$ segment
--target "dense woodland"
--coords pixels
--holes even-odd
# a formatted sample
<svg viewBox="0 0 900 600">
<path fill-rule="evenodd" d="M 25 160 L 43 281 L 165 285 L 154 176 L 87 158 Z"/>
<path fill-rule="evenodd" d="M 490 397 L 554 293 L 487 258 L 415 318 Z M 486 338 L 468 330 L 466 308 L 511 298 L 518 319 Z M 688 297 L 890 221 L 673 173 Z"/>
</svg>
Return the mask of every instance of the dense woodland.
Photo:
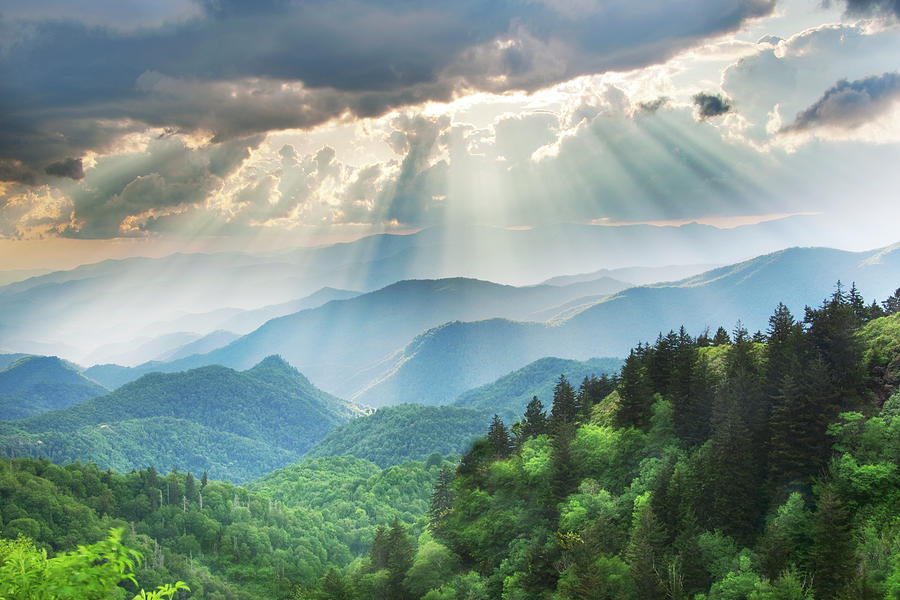
<svg viewBox="0 0 900 600">
<path fill-rule="evenodd" d="M 166 475 L 148 469 L 120 475 L 80 463 L 61 467 L 44 460 L 20 459 L 0 462 L 0 514 L 3 538 L 20 540 L 0 546 L 0 573 L 7 573 L 28 542 L 56 554 L 121 533 L 124 545 L 144 555 L 133 581 L 121 584 L 132 592 L 182 580 L 192 590 L 170 590 L 171 596 L 188 598 L 445 599 L 797 599 L 897 599 L 900 594 L 900 292 L 882 303 L 866 304 L 856 289 L 838 286 L 831 297 L 797 317 L 779 304 L 765 332 L 749 333 L 741 326 L 693 337 L 683 329 L 633 349 L 616 378 L 558 379 L 552 398 L 532 399 L 519 421 L 507 427 L 498 416 L 458 462 L 437 456 L 387 469 L 357 458 L 319 458 L 288 467 L 242 488 L 175 471 Z"/>
</svg>

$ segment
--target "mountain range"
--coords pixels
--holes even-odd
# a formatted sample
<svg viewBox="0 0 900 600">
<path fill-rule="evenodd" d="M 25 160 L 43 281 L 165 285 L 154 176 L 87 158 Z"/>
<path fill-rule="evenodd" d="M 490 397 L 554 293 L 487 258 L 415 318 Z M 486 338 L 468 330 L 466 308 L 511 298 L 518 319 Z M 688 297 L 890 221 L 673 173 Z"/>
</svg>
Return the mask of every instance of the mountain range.
<svg viewBox="0 0 900 600">
<path fill-rule="evenodd" d="M 848 290 L 853 281 L 868 302 L 888 297 L 900 284 L 900 244 L 878 250 L 859 253 L 820 248 L 792 248 L 714 270 L 676 282 L 631 288 L 597 301 L 589 301 L 548 322 L 520 322 L 497 318 L 474 322 L 450 322 L 421 333 L 383 367 L 381 376 L 352 399 L 375 406 L 403 402 L 442 403 L 469 387 L 488 383 L 510 370 L 549 355 L 579 360 L 600 356 L 624 356 L 636 343 L 653 341 L 661 333 L 684 326 L 693 335 L 722 326 L 731 331 L 739 321 L 751 332 L 766 329 L 769 317 L 779 302 L 784 302 L 797 317 L 802 319 L 805 306 L 816 306 L 832 294 L 839 279 Z"/>
<path fill-rule="evenodd" d="M 268 321 L 258 329 L 214 351 L 164 363 L 153 362 L 129 369 L 119 366 L 94 366 L 84 374 L 111 389 L 151 371 L 173 372 L 216 363 L 238 369 L 248 368 L 269 354 L 278 353 L 327 392 L 371 406 L 405 403 L 444 404 L 466 391 L 548 355 L 580 361 L 599 356 L 621 356 L 640 341 L 653 341 L 659 333 L 684 326 L 694 335 L 723 326 L 730 330 L 740 318 L 750 331 L 766 329 L 768 317 L 781 300 L 798 316 L 830 294 L 838 280 L 855 283 L 867 299 L 887 297 L 900 281 L 900 251 L 894 246 L 869 252 L 851 252 L 822 248 L 792 248 L 705 272 L 679 281 L 632 287 L 608 278 L 565 285 L 540 285 L 519 288 L 463 278 L 401 281 L 382 289 Z"/>
<path fill-rule="evenodd" d="M 336 395 L 352 399 L 383 374 L 392 356 L 423 331 L 453 320 L 469 321 L 499 316 L 517 319 L 528 319 L 543 311 L 580 297 L 609 294 L 625 288 L 627 284 L 606 278 L 563 286 L 512 287 L 473 279 L 455 278 L 438 280 L 416 280 L 402 281 L 373 292 L 345 300 L 336 300 L 319 307 L 271 320 L 256 330 L 217 350 L 162 364 L 153 362 L 130 369 L 108 366 L 99 366 L 88 369 L 85 374 L 112 388 L 152 371 L 174 372 L 209 364 L 218 364 L 240 369 L 247 368 L 269 354 L 279 354 L 309 377 L 320 387 Z M 525 364 L 506 363 L 501 374 Z M 461 392 L 471 387 L 461 383 L 450 395 Z M 433 405 L 435 400 L 421 400 Z"/>
<path fill-rule="evenodd" d="M 410 235 L 387 234 L 371 236 L 349 243 L 264 254 L 175 254 L 161 259 L 135 258 L 112 260 L 32 277 L 0 287 L 0 351 L 57 354 L 78 362 L 106 362 L 110 357 L 85 358 L 104 346 L 180 332 L 201 336 L 220 329 L 243 333 L 249 331 L 225 322 L 243 312 L 296 301 L 326 287 L 370 292 L 404 279 L 436 279 L 461 276 L 518 285 L 534 284 L 552 277 L 627 267 L 652 268 L 653 276 L 633 269 L 626 280 L 631 285 L 685 277 L 687 265 L 731 262 L 773 250 L 774 233 L 786 228 L 800 232 L 801 243 L 810 236 L 801 233 L 815 230 L 813 217 L 797 217 L 726 230 L 697 224 L 664 227 L 645 225 L 616 226 L 556 225 L 521 231 L 481 227 L 425 229 Z M 660 266 L 674 265 L 669 275 Z M 708 248 L 717 249 L 712 258 Z M 691 274 L 704 269 L 699 265 Z"/>
</svg>

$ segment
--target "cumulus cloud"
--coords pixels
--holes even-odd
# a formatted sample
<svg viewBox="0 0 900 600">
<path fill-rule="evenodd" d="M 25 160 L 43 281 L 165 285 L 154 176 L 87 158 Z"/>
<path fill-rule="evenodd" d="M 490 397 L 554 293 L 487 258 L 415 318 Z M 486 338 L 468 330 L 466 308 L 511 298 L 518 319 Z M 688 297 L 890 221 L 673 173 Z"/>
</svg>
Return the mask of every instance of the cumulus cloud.
<svg viewBox="0 0 900 600">
<path fill-rule="evenodd" d="M 203 0 L 186 12 L 184 4 L 173 1 L 157 9 L 144 28 L 98 27 L 97 15 L 67 14 L 55 19 L 20 2 L 0 23 L 0 38 L 7 39 L 0 61 L 0 160 L 20 161 L 32 174 L 17 181 L 39 178 L 49 165 L 108 147 L 116 137 L 148 125 L 209 132 L 216 141 L 287 128 L 309 128 L 343 115 L 378 116 L 391 110 L 432 100 L 444 101 L 471 91 L 536 90 L 583 74 L 628 69 L 659 62 L 684 49 L 772 11 L 775 0 L 750 0 L 634 3 L 621 0 L 610 2 L 522 2 L 517 0 L 403 3 L 368 0 L 297 2 L 277 0 L 251 4 L 229 0 Z"/>
<path fill-rule="evenodd" d="M 779 128 L 770 126 L 773 114 L 779 113 L 787 123 L 794 116 L 806 110 L 822 98 L 823 90 L 827 90 L 840 80 L 863 80 L 874 73 L 891 72 L 897 69 L 896 57 L 900 51 L 900 39 L 896 28 L 870 29 L 863 23 L 848 24 L 828 24 L 802 31 L 779 42 L 777 46 L 761 45 L 757 54 L 740 59 L 727 68 L 722 77 L 722 89 L 727 96 L 740 101 L 740 115 L 746 119 L 743 135 L 758 144 L 767 144 Z"/>
<path fill-rule="evenodd" d="M 701 119 L 705 119 L 720 116 L 728 112 L 732 109 L 732 104 L 728 99 L 718 94 L 708 94 L 704 92 L 696 93 L 692 98 L 693 102 L 697 109 L 698 114 Z"/>
<path fill-rule="evenodd" d="M 900 73 L 885 73 L 853 81 L 841 80 L 825 92 L 823 96 L 808 108 L 798 114 L 793 123 L 783 128 L 781 132 L 803 131 L 818 127 L 833 127 L 845 129 L 854 129 L 880 116 L 891 108 L 900 97 Z"/>
<path fill-rule="evenodd" d="M 73 206 L 71 222 L 61 232 L 68 237 L 96 238 L 142 235 L 160 218 L 184 213 L 194 208 L 204 206 L 208 199 L 223 188 L 225 179 L 237 169 L 249 150 L 261 142 L 259 137 L 234 140 L 223 145 L 194 148 L 179 134 L 152 138 L 141 150 L 101 158 L 82 180 L 66 189 Z"/>
</svg>

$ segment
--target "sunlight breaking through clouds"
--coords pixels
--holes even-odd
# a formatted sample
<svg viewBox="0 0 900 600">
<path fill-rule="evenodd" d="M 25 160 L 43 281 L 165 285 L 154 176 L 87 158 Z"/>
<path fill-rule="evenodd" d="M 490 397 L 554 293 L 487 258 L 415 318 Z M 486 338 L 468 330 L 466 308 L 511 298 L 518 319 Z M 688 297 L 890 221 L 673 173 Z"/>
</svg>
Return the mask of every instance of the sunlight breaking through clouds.
<svg viewBox="0 0 900 600">
<path fill-rule="evenodd" d="M 367 56 L 374 39 L 341 37 L 347 62 L 332 74 L 310 56 L 296 66 L 262 53 L 254 72 L 248 56 L 227 67 L 232 51 L 175 63 L 164 52 L 156 62 L 137 58 L 136 50 L 164 39 L 177 45 L 191 35 L 199 42 L 222 26 L 238 45 L 249 43 L 241 27 L 247 17 L 226 2 L 216 11 L 187 17 L 175 4 L 158 8 L 171 27 L 155 30 L 152 18 L 142 42 L 124 22 L 117 25 L 121 52 L 95 90 L 54 88 L 42 73 L 27 81 L 9 53 L 0 66 L 10 77 L 6 102 L 18 120 L 0 119 L 0 235 L 14 240 L 56 235 L 95 240 L 126 236 L 234 237 L 238 246 L 273 232 L 290 232 L 296 243 L 374 232 L 459 224 L 530 227 L 551 222 L 683 222 L 699 219 L 736 219 L 754 215 L 819 213 L 839 219 L 844 191 L 854 188 L 868 206 L 880 205 L 894 175 L 873 165 L 862 170 L 871 176 L 849 183 L 844 169 L 823 170 L 822 164 L 893 160 L 899 135 L 895 84 L 900 30 L 868 7 L 810 8 L 795 0 L 774 10 L 770 2 L 736 2 L 713 8 L 690 29 L 685 20 L 703 7 L 667 25 L 673 6 L 632 7 L 626 3 L 558 2 L 529 3 L 518 20 L 510 19 L 513 3 L 499 3 L 469 41 L 456 35 L 473 6 L 431 7 L 406 13 L 367 2 L 322 13 L 317 23 L 330 32 L 343 17 L 350 32 L 366 16 L 385 20 L 400 36 L 378 56 Z M 9 10 L 2 26 L 8 30 L 27 19 L 40 24 L 25 45 L 56 35 L 79 45 L 91 20 L 45 23 L 39 11 Z M 602 17 L 615 16 L 625 29 L 587 38 L 584 31 Z M 289 53 L 299 49 L 287 42 L 280 24 L 273 30 L 271 44 Z M 296 23 L 301 14 L 260 11 L 258 18 Z M 668 27 L 675 36 L 667 46 L 655 48 L 650 40 Z M 22 103 L 29 93 L 46 94 L 33 111 Z M 636 39 L 624 40 L 629 27 L 647 29 Z M 545 31 L 535 27 L 538 17 L 549 17 Z M 210 76 L 196 77 L 191 69 L 206 69 Z M 410 47 L 424 49 L 421 57 L 407 53 Z M 100 45 L 114 41 L 101 31 Z M 846 10 L 844 22 L 829 22 Z M 420 31 L 401 30 L 414 22 Z"/>
</svg>

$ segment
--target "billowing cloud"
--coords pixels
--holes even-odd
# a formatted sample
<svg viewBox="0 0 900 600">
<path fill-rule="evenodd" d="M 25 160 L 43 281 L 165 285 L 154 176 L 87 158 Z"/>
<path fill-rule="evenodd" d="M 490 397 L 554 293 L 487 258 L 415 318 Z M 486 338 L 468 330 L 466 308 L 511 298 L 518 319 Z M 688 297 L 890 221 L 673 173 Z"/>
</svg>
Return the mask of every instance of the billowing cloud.
<svg viewBox="0 0 900 600">
<path fill-rule="evenodd" d="M 100 158 L 95 167 L 89 170 L 81 181 L 66 188 L 72 203 L 72 220 L 61 232 L 68 237 L 103 238 L 142 234 L 162 217 L 184 213 L 205 205 L 210 198 L 223 189 L 225 179 L 236 170 L 252 148 L 260 143 L 261 137 L 238 139 L 221 145 L 192 148 L 189 142 L 179 135 L 164 135 L 149 139 L 144 146 L 131 151 Z"/>
<path fill-rule="evenodd" d="M 818 127 L 833 127 L 847 129 L 857 128 L 887 112 L 900 98 L 900 73 L 885 73 L 853 81 L 841 80 L 825 92 L 823 96 L 807 109 L 799 113 L 793 122 L 781 130 L 786 132 L 807 130 Z"/>
<path fill-rule="evenodd" d="M 774 46 L 761 44 L 756 54 L 742 58 L 726 69 L 722 77 L 722 89 L 728 96 L 739 102 L 740 114 L 745 120 L 742 135 L 760 144 L 767 144 L 782 126 L 782 121 L 789 123 L 793 117 L 805 111 L 822 99 L 823 93 L 841 80 L 863 80 L 875 73 L 891 72 L 897 69 L 896 57 L 900 51 L 900 32 L 895 28 L 869 28 L 866 23 L 830 24 L 808 29 L 780 41 Z"/>
<path fill-rule="evenodd" d="M 772 11 L 775 0 L 652 1 L 639 6 L 625 0 L 606 2 L 525 2 L 517 0 L 404 3 L 365 0 L 296 2 L 277 0 L 250 4 L 228 0 L 208 0 L 191 5 L 171 0 L 147 14 L 147 25 L 136 29 L 124 14 L 106 19 L 102 10 L 62 11 L 56 16 L 14 1 L 0 20 L 0 38 L 5 39 L 0 64 L 0 161 L 19 161 L 31 175 L 14 174 L 19 182 L 40 178 L 49 165 L 93 151 L 104 152 L 117 137 L 149 126 L 172 127 L 189 132 L 207 131 L 216 142 L 286 128 L 309 128 L 343 115 L 379 116 L 390 110 L 431 100 L 445 101 L 472 91 L 536 90 L 584 74 L 635 68 L 663 61 L 675 53 Z"/>
<path fill-rule="evenodd" d="M 732 109 L 732 105 L 729 100 L 718 94 L 710 94 L 703 92 L 695 94 L 692 98 L 693 102 L 697 109 L 699 117 L 703 119 L 720 116 L 728 112 Z"/>
</svg>

